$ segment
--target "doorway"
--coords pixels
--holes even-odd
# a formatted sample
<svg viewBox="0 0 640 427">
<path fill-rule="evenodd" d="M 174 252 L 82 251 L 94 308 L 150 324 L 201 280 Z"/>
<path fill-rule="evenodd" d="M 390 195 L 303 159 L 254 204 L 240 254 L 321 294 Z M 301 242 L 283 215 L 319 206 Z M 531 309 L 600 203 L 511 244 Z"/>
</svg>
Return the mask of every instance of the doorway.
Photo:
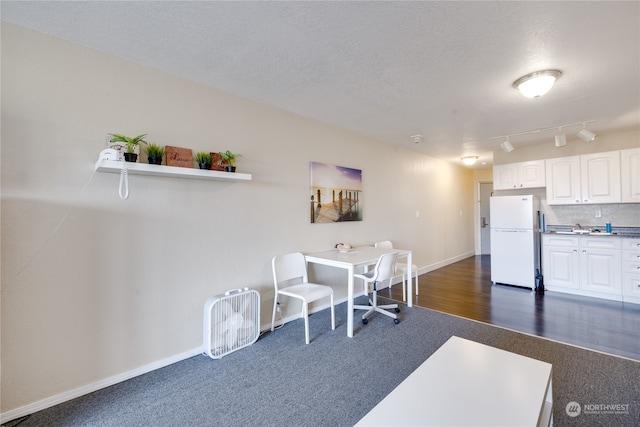
<svg viewBox="0 0 640 427">
<path fill-rule="evenodd" d="M 491 252 L 490 229 L 490 198 L 493 192 L 493 183 L 483 183 L 479 183 L 480 225 L 480 253 L 483 255 L 489 255 Z"/>
</svg>

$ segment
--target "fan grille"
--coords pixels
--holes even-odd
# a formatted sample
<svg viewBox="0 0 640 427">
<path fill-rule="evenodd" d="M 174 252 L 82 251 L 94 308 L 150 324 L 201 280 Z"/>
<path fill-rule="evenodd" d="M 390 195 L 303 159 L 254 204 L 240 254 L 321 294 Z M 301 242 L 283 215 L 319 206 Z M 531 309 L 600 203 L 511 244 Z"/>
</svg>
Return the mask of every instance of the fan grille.
<svg viewBox="0 0 640 427">
<path fill-rule="evenodd" d="M 246 288 L 229 291 L 222 295 L 210 297 L 205 304 L 204 308 L 203 341 L 203 352 L 210 357 L 216 359 L 254 343 L 259 335 L 260 303 L 260 297 L 257 291 Z"/>
</svg>

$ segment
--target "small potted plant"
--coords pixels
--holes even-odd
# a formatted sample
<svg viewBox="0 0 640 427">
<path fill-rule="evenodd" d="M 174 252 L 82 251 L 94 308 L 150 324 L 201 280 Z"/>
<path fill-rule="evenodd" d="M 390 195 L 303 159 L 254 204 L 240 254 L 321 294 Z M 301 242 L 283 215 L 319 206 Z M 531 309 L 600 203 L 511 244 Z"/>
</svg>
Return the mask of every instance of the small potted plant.
<svg viewBox="0 0 640 427">
<path fill-rule="evenodd" d="M 165 152 L 165 148 L 158 145 L 154 143 L 146 143 L 145 141 L 146 146 L 146 150 L 148 158 L 148 163 L 151 164 L 161 165 Z"/>
<path fill-rule="evenodd" d="M 210 169 L 211 167 L 212 161 L 212 157 L 210 153 L 204 152 L 197 152 L 195 156 L 195 160 L 198 165 L 200 169 Z"/>
<path fill-rule="evenodd" d="M 241 157 L 241 155 L 239 154 L 234 154 L 228 150 L 225 152 L 221 152 L 219 153 L 223 160 L 225 160 L 228 162 L 228 166 L 226 166 L 227 173 L 228 172 L 235 172 L 236 170 L 235 162 L 237 157 Z"/>
<path fill-rule="evenodd" d="M 136 162 L 138 154 L 134 152 L 136 148 L 140 143 L 147 143 L 144 139 L 148 134 L 142 134 L 135 137 L 129 137 L 119 134 L 113 134 L 108 134 L 112 137 L 109 142 L 120 142 L 125 144 L 125 151 L 124 155 L 125 161 L 132 162 Z"/>
</svg>

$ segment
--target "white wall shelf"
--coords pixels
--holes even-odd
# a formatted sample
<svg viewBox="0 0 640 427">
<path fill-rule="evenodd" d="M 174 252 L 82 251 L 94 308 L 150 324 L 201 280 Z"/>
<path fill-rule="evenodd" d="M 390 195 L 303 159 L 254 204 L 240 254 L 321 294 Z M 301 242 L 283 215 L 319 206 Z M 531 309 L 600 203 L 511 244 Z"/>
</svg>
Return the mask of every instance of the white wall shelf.
<svg viewBox="0 0 640 427">
<path fill-rule="evenodd" d="M 128 162 L 109 160 L 98 160 L 95 164 L 95 170 L 99 172 L 120 173 L 124 164 L 128 171 L 128 174 L 173 177 L 193 179 L 228 181 L 248 181 L 252 180 L 252 174 L 226 172 L 179 167 Z"/>
</svg>

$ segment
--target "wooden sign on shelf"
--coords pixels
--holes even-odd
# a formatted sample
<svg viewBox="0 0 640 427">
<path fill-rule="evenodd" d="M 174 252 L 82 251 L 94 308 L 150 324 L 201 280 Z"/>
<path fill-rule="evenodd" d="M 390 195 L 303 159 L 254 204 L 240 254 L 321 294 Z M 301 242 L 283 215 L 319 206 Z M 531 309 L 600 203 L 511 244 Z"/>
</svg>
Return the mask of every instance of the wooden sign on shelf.
<svg viewBox="0 0 640 427">
<path fill-rule="evenodd" d="M 193 159 L 192 150 L 188 148 L 183 148 L 170 146 L 166 146 L 166 162 L 167 166 L 175 166 L 180 167 L 193 168 Z"/>
</svg>

